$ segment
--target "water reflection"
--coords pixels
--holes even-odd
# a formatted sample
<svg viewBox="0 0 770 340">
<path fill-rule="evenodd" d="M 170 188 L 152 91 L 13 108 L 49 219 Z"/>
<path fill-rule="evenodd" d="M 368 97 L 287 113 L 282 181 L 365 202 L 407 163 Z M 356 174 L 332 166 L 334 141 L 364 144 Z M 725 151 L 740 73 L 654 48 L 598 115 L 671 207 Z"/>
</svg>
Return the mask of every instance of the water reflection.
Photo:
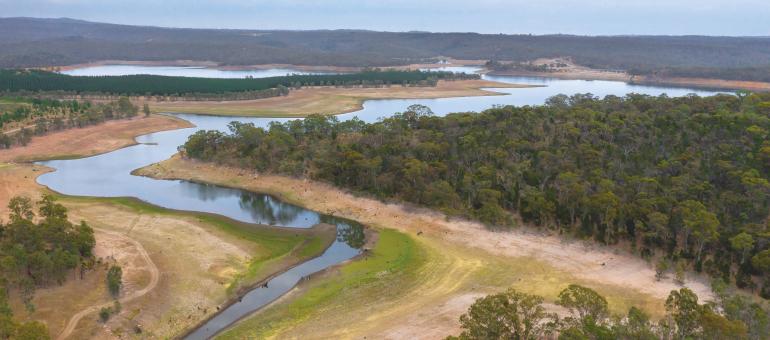
<svg viewBox="0 0 770 340">
<path fill-rule="evenodd" d="M 63 194 L 104 197 L 134 197 L 165 208 L 213 213 L 244 222 L 301 228 L 308 228 L 322 221 L 337 226 L 337 240 L 319 257 L 304 263 L 270 280 L 267 287 L 252 290 L 239 302 L 226 309 L 189 335 L 189 339 L 206 339 L 236 321 L 272 301 L 289 290 L 300 280 L 313 273 L 356 256 L 365 241 L 363 227 L 356 222 L 322 214 L 283 202 L 271 196 L 235 189 L 179 180 L 160 180 L 130 175 L 132 170 L 167 159 L 177 152 L 177 147 L 185 142 L 189 135 L 200 129 L 228 131 L 227 125 L 234 120 L 265 128 L 272 122 L 284 122 L 290 119 L 225 117 L 178 114 L 177 116 L 193 123 L 197 127 L 156 133 L 138 137 L 137 142 L 148 143 L 125 148 L 101 155 L 81 159 L 38 162 L 57 170 L 37 177 L 39 183 Z M 566 80 L 513 77 L 484 77 L 491 80 L 512 83 L 546 85 L 542 87 L 519 89 L 494 89 L 507 95 L 496 96 L 425 99 L 370 100 L 364 103 L 364 109 L 339 116 L 340 121 L 357 117 L 366 122 L 375 122 L 381 117 L 403 110 L 410 105 L 417 103 L 429 106 L 436 115 L 465 111 L 480 111 L 495 105 L 523 105 L 542 104 L 546 98 L 558 94 L 592 93 L 601 96 L 611 94 L 621 96 L 631 92 L 659 95 L 666 92 L 671 96 L 693 93 L 707 95 L 715 92 L 688 89 L 630 85 L 621 82 Z"/>
<path fill-rule="evenodd" d="M 309 227 L 318 224 L 321 219 L 319 214 L 300 207 L 277 200 L 270 196 L 252 193 L 243 191 L 241 195 L 239 204 L 242 209 L 252 213 L 252 219 L 259 220 L 264 224 L 300 227 Z"/>
<path fill-rule="evenodd" d="M 365 234 L 363 225 L 355 221 L 327 215 L 322 215 L 322 222 L 338 226 L 337 227 L 337 241 L 344 242 L 349 246 L 353 248 L 360 249 L 365 243 Z"/>
</svg>

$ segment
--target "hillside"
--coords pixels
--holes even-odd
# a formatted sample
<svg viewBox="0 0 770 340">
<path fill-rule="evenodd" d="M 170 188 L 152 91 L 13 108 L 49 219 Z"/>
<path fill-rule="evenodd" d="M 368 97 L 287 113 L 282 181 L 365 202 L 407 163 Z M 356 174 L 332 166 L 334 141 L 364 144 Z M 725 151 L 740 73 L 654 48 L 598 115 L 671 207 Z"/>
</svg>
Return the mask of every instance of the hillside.
<svg viewBox="0 0 770 340">
<path fill-rule="evenodd" d="M 497 35 L 469 33 L 381 32 L 354 30 L 280 31 L 262 30 L 185 29 L 118 25 L 62 19 L 1 18 L 0 26 L 0 68 L 68 65 L 103 60 L 165 61 L 176 60 L 212 61 L 224 65 L 249 65 L 279 63 L 301 65 L 362 66 L 387 66 L 436 61 L 437 55 L 459 59 L 521 61 L 552 57 L 572 57 L 577 64 L 602 69 L 622 69 L 632 73 L 763 81 L 770 81 L 770 37 L 646 36 Z"/>
</svg>

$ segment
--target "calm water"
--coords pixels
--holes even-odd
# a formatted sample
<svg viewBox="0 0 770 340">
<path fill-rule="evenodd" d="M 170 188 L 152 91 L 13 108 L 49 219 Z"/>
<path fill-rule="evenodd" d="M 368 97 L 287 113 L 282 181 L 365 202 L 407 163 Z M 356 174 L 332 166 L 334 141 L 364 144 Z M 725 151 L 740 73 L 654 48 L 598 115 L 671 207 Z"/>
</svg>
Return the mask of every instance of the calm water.
<svg viewBox="0 0 770 340">
<path fill-rule="evenodd" d="M 176 180 L 160 180 L 130 175 L 132 170 L 167 159 L 177 152 L 177 147 L 185 142 L 189 135 L 200 129 L 227 131 L 227 125 L 232 119 L 265 127 L 272 121 L 288 121 L 283 119 L 204 116 L 183 114 L 177 116 L 193 123 L 197 127 L 149 134 L 136 138 L 141 144 L 100 155 L 82 159 L 39 162 L 58 170 L 38 177 L 38 182 L 58 192 L 71 195 L 110 197 L 134 197 L 162 207 L 219 214 L 244 222 L 259 223 L 290 227 L 305 228 L 321 222 L 331 223 L 337 226 L 340 237 L 322 256 L 302 264 L 271 280 L 266 288 L 256 288 L 243 297 L 241 301 L 227 308 L 189 335 L 188 339 L 204 339 L 212 336 L 229 325 L 263 306 L 286 292 L 305 276 L 356 256 L 359 252 L 360 237 L 344 237 L 351 235 L 361 235 L 361 227 L 353 222 L 338 219 L 283 202 L 270 196 L 216 186 Z M 525 105 L 542 104 L 546 98 L 557 94 L 592 93 L 599 96 L 611 94 L 621 96 L 631 92 L 644 94 L 678 96 L 690 94 L 709 95 L 716 92 L 689 89 L 631 85 L 620 82 L 546 79 L 538 78 L 486 76 L 486 79 L 510 83 L 542 85 L 543 87 L 517 89 L 492 89 L 507 95 L 478 97 L 408 100 L 373 100 L 365 102 L 363 110 L 338 116 L 342 120 L 357 117 L 368 122 L 373 122 L 416 103 L 430 106 L 437 115 L 463 111 L 479 111 L 495 105 Z M 200 69 L 175 67 L 173 72 L 183 72 L 177 75 L 197 75 Z M 281 70 L 267 70 L 271 72 L 284 72 Z M 467 73 L 474 69 L 461 69 Z"/>
<path fill-rule="evenodd" d="M 76 76 L 114 76 L 144 74 L 171 76 L 198 77 L 207 78 L 244 78 L 248 76 L 259 78 L 282 76 L 293 74 L 321 74 L 321 72 L 309 72 L 288 68 L 257 69 L 247 70 L 222 70 L 213 68 L 201 67 L 159 66 L 125 65 L 101 65 L 74 69 L 63 71 L 60 73 Z"/>
</svg>

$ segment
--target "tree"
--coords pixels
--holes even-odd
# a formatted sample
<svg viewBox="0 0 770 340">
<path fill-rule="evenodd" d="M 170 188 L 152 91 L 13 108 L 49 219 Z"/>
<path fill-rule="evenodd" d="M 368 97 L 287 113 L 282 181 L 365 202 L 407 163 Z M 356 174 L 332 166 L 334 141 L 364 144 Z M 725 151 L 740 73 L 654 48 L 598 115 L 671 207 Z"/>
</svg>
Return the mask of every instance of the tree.
<svg viewBox="0 0 770 340">
<path fill-rule="evenodd" d="M 10 217 L 11 221 L 26 220 L 31 220 L 34 216 L 32 209 L 32 204 L 31 200 L 27 197 L 17 196 L 12 198 L 9 202 L 8 207 L 11 212 Z"/>
<path fill-rule="evenodd" d="M 131 103 L 128 97 L 120 97 L 117 103 L 117 107 L 119 112 L 125 117 L 133 117 L 137 115 L 138 109 L 136 106 Z"/>
<path fill-rule="evenodd" d="M 112 296 L 117 298 L 119 296 L 122 285 L 122 267 L 114 265 L 109 268 L 107 275 L 107 281 L 108 289 Z"/>
<path fill-rule="evenodd" d="M 584 326 L 589 325 L 600 325 L 604 323 L 609 315 L 608 305 L 606 299 L 593 290 L 576 284 L 572 284 L 560 292 L 556 304 L 564 307 L 568 309 L 572 316 L 570 321 Z"/>
<path fill-rule="evenodd" d="M 770 249 L 768 249 L 760 252 L 753 256 L 751 260 L 752 266 L 760 271 L 764 273 L 770 273 Z"/>
<path fill-rule="evenodd" d="M 479 299 L 472 304 L 467 313 L 460 316 L 460 321 L 463 331 L 458 338 L 462 339 L 539 339 L 549 333 L 549 323 L 555 319 L 555 315 L 546 313 L 542 305 L 543 298 L 518 292 L 513 289 L 509 289 L 505 292 L 491 295 Z"/>
<path fill-rule="evenodd" d="M 726 339 L 748 339 L 748 331 L 746 325 L 739 320 L 730 320 L 716 313 L 709 308 L 703 308 L 702 316 L 701 314 L 699 322 L 702 328 L 701 339 L 708 339 L 719 340 Z"/>
<path fill-rule="evenodd" d="M 746 256 L 749 251 L 753 249 L 754 245 L 754 241 L 753 237 L 749 234 L 745 232 L 741 232 L 741 233 L 729 239 L 732 248 L 737 251 L 740 252 L 741 256 L 740 264 L 744 264 Z"/>
<path fill-rule="evenodd" d="M 658 339 L 658 338 L 653 330 L 653 325 L 650 320 L 650 316 L 642 310 L 635 307 L 631 307 L 628 312 L 626 318 L 615 324 L 612 329 L 613 329 L 614 335 L 617 339 L 652 340 Z"/>
<path fill-rule="evenodd" d="M 684 247 L 688 247 L 687 240 L 690 233 L 696 240 L 696 257 L 699 262 L 704 245 L 709 242 L 716 240 L 719 236 L 718 229 L 720 224 L 715 214 L 708 211 L 704 205 L 700 202 L 692 200 L 687 200 L 680 205 L 679 209 L 685 228 Z"/>
<path fill-rule="evenodd" d="M 673 319 L 675 323 L 677 336 L 682 339 L 696 335 L 699 330 L 699 323 L 702 309 L 698 302 L 698 298 L 696 294 L 687 288 L 683 288 L 671 292 L 665 303 L 666 310 Z"/>
<path fill-rule="evenodd" d="M 149 105 L 146 103 L 143 104 L 143 108 L 142 110 L 145 116 L 145 117 L 149 117 L 151 113 L 151 111 Z"/>
</svg>

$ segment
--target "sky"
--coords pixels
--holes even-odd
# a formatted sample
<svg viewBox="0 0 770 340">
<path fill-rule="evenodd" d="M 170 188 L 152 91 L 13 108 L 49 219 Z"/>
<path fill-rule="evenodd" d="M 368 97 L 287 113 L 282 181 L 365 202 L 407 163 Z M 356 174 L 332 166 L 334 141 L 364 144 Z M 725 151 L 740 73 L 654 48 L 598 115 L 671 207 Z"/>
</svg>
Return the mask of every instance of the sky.
<svg viewBox="0 0 770 340">
<path fill-rule="evenodd" d="M 770 36 L 770 0 L 482 0 L 178 0 L 0 0 L 0 16 L 61 17 L 112 23 L 174 27 L 264 29 L 364 29 L 386 31 L 476 32 L 482 33 L 537 34 L 620 35 L 626 34 Z"/>
</svg>

